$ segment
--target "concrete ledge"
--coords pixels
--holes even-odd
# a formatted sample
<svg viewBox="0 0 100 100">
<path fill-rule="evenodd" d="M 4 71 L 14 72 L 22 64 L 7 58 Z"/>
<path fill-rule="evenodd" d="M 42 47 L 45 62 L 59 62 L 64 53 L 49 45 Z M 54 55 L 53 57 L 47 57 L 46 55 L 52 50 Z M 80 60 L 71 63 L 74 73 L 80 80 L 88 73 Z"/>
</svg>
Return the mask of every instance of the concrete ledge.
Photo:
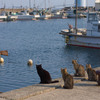
<svg viewBox="0 0 100 100">
<path fill-rule="evenodd" d="M 61 88 L 62 84 L 63 86 L 63 81 L 60 77 L 58 80 L 59 80 L 59 83 L 47 84 L 37 84 L 30 86 L 19 89 L 14 90 L 0 94 L 0 100 L 23 100 L 32 96 L 33 96 L 44 93 L 45 92 L 51 91 L 58 88 Z M 77 78 L 77 79 L 74 80 L 74 83 L 76 83 L 80 81 L 81 80 Z"/>
<path fill-rule="evenodd" d="M 8 99 L 3 98 L 0 98 L 0 100 L 6 100 Z"/>
<path fill-rule="evenodd" d="M 59 83 L 45 84 L 37 84 L 30 86 L 18 89 L 3 93 L 0 94 L 0 100 L 23 100 L 30 97 L 41 94 L 45 92 L 51 91 L 57 89 L 57 88 L 61 88 L 63 85 L 64 84 L 62 78 L 57 79 L 59 80 Z M 80 86 L 85 84 L 86 87 L 86 83 L 88 87 L 89 85 L 92 86 L 96 86 L 97 84 L 97 82 L 93 82 L 95 83 L 86 81 L 84 82 L 80 80 L 88 77 L 74 77 L 74 82 L 75 86 Z M 99 70 L 100 68 L 100 67 L 99 67 L 94 70 Z"/>
<path fill-rule="evenodd" d="M 1 100 L 1 98 L 5 100 L 22 100 L 31 96 L 34 96 L 45 92 L 53 90 L 59 87 L 61 87 L 61 82 L 63 82 L 63 80 L 61 79 L 59 79 L 60 82 L 59 83 L 49 84 L 37 84 L 30 86 L 18 89 L 7 92 L 0 94 L 0 100 Z"/>
</svg>

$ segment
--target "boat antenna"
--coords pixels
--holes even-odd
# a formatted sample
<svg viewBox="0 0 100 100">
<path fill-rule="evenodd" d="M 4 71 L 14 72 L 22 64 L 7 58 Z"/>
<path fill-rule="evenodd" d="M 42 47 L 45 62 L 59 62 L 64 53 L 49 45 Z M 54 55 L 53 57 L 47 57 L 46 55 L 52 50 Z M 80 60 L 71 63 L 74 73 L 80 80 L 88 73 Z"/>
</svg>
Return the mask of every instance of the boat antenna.
<svg viewBox="0 0 100 100">
<path fill-rule="evenodd" d="M 76 5 L 75 9 L 76 7 L 75 13 L 76 11 L 75 21 L 75 25 L 76 35 L 77 33 L 77 11 L 78 9 L 77 0 L 75 2 L 75 7 Z"/>
</svg>

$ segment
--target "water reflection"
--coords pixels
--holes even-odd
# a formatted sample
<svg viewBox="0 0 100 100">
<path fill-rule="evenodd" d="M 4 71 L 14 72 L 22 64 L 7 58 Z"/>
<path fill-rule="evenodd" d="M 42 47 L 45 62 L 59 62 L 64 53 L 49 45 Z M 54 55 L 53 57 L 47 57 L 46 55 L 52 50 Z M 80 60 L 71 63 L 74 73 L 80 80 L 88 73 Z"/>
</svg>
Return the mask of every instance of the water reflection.
<svg viewBox="0 0 100 100">
<path fill-rule="evenodd" d="M 87 48 L 77 47 L 73 47 L 71 46 L 69 47 L 65 45 L 64 40 L 58 33 L 63 29 L 67 28 L 68 27 L 67 23 L 74 24 L 74 19 L 60 19 L 56 20 L 33 21 L 16 21 L 15 23 L 11 22 L 7 23 L 0 23 L 0 48 L 3 50 L 8 50 L 9 54 L 9 56 L 4 58 L 5 60 L 3 67 L 0 64 L 0 91 L 4 92 L 23 87 L 30 85 L 32 85 L 40 82 L 40 80 L 37 74 L 36 68 L 36 64 L 42 64 L 43 68 L 49 71 L 51 75 L 52 78 L 56 78 L 61 77 L 61 73 L 60 69 L 65 67 L 67 68 L 69 73 L 73 74 L 74 73 L 74 69 L 72 64 L 72 60 L 75 59 L 77 59 L 79 63 L 85 66 L 88 62 L 89 63 L 94 67 L 98 67 L 100 64 L 99 57 L 100 59 L 100 50 Z M 86 19 L 79 19 L 78 18 L 80 27 L 86 27 Z M 33 65 L 32 67 L 28 67 L 27 65 L 27 61 L 28 59 L 32 59 L 33 61 Z"/>
<path fill-rule="evenodd" d="M 91 64 L 93 68 L 95 67 L 99 67 L 100 65 L 100 60 L 99 62 L 100 58 L 100 50 L 98 49 L 88 48 L 80 47 L 70 46 L 66 46 L 65 49 L 68 54 L 69 51 L 70 56 L 71 54 L 72 59 L 76 59 L 79 63 L 84 65 L 89 64 Z"/>
</svg>

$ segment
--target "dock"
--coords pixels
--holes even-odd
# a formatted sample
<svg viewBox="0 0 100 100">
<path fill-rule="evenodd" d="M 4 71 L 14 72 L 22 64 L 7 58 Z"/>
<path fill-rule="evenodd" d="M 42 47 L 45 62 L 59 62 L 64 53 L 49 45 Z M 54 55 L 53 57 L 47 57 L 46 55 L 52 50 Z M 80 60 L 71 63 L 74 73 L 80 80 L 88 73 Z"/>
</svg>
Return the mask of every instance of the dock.
<svg viewBox="0 0 100 100">
<path fill-rule="evenodd" d="M 86 100 L 84 99 L 89 100 L 99 100 L 100 88 L 100 86 L 98 86 L 97 82 L 92 82 L 87 80 L 83 81 L 81 79 L 85 78 L 83 77 L 74 77 L 74 88 L 72 89 L 63 89 L 63 83 L 64 85 L 62 78 L 59 78 L 59 83 L 47 84 L 37 84 L 30 86 L 14 90 L 3 93 L 0 94 L 0 100 L 45 100 L 43 99 L 48 100 L 46 99 L 51 100 L 61 100 L 62 97 L 62 100 L 66 100 L 68 97 L 68 100 Z M 97 70 L 100 69 L 100 67 L 98 68 L 97 69 Z M 51 98 L 48 98 L 49 97 Z"/>
</svg>

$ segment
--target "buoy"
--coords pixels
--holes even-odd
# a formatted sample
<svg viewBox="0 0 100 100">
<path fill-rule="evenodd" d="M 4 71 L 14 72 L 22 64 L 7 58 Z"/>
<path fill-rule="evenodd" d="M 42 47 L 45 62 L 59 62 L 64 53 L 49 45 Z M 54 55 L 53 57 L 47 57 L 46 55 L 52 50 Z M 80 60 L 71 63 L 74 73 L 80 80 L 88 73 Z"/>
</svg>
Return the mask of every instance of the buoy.
<svg viewBox="0 0 100 100">
<path fill-rule="evenodd" d="M 4 63 L 4 59 L 0 57 L 0 63 Z"/>
<path fill-rule="evenodd" d="M 27 64 L 29 65 L 27 66 L 32 66 L 33 65 L 33 61 L 30 59 L 29 59 Z"/>
</svg>

